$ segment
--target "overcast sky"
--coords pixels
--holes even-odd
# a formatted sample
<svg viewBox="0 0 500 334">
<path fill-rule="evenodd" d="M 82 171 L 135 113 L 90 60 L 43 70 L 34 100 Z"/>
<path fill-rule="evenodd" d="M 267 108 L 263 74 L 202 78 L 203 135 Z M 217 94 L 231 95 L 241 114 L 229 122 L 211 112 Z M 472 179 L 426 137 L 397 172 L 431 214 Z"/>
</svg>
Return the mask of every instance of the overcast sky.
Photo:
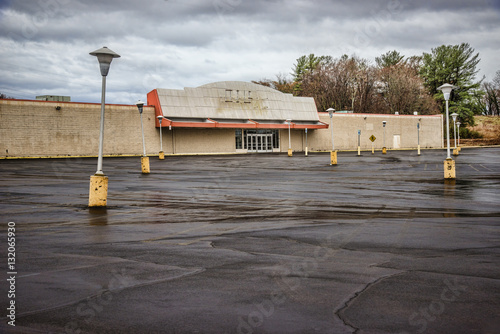
<svg viewBox="0 0 500 334">
<path fill-rule="evenodd" d="M 394 49 L 406 56 L 419 55 L 441 45 L 469 43 L 480 55 L 478 80 L 484 75 L 490 81 L 500 68 L 500 0 L 395 0 L 178 0 L 0 0 L 0 92 L 21 99 L 34 99 L 36 95 L 69 95 L 74 102 L 100 102 L 101 80 L 97 59 L 88 53 L 105 46 L 119 54 L 121 58 L 113 60 L 107 80 L 106 103 L 132 104 L 139 99 L 146 101 L 146 94 L 156 88 L 173 88 L 194 87 L 217 81 L 248 81 L 266 78 L 273 79 L 277 73 L 289 73 L 297 58 L 305 54 L 328 55 L 337 58 L 343 54 L 356 55 L 374 62 L 374 57 Z"/>
</svg>

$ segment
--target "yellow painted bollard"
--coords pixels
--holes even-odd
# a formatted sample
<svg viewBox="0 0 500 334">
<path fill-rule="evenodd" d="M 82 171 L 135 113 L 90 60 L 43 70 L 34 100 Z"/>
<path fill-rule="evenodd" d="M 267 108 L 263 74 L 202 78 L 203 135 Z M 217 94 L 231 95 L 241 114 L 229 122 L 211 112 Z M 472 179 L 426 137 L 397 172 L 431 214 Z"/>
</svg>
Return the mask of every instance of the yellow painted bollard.
<svg viewBox="0 0 500 334">
<path fill-rule="evenodd" d="M 106 207 L 107 203 L 108 181 L 108 177 L 104 175 L 93 175 L 90 177 L 89 198 L 89 207 Z"/>
<path fill-rule="evenodd" d="M 305 147 L 305 156 L 308 156 L 308 147 Z"/>
<path fill-rule="evenodd" d="M 455 165 L 455 161 L 453 159 L 449 158 L 444 161 L 444 178 L 447 179 L 455 179 L 456 177 Z"/>
<path fill-rule="evenodd" d="M 165 152 L 161 151 L 159 153 L 159 160 L 164 160 L 164 156 L 165 158 L 164 154 L 164 153 Z"/>
<path fill-rule="evenodd" d="M 386 147 L 383 147 L 382 152 L 382 154 L 386 154 L 387 152 L 387 151 Z"/>
<path fill-rule="evenodd" d="M 142 172 L 143 174 L 147 174 L 151 172 L 150 171 L 149 157 L 143 157 L 145 156 L 141 157 L 141 162 Z"/>
<path fill-rule="evenodd" d="M 331 161 L 330 165 L 336 165 L 337 163 L 337 151 L 331 151 L 330 158 L 331 156 Z"/>
<path fill-rule="evenodd" d="M 417 152 L 418 156 L 419 155 L 421 154 L 420 149 L 420 145 L 418 145 Z"/>
<path fill-rule="evenodd" d="M 361 155 L 360 146 L 358 146 L 358 154 L 356 155 L 360 156 Z"/>
<path fill-rule="evenodd" d="M 292 154 L 292 149 L 288 149 L 288 156 L 291 157 L 292 157 L 293 153 Z"/>
<path fill-rule="evenodd" d="M 375 152 L 373 142 L 372 145 L 372 154 L 376 153 Z"/>
<path fill-rule="evenodd" d="M 454 156 L 458 156 L 459 154 L 459 149 L 457 148 L 455 149 L 453 149 L 453 154 Z"/>
</svg>

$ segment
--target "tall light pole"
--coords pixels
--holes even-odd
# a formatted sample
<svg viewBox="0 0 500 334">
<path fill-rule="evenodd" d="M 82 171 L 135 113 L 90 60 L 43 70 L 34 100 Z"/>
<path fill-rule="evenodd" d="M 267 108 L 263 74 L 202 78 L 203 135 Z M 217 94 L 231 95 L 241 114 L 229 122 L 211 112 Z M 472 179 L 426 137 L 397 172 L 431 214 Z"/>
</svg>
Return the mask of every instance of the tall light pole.
<svg viewBox="0 0 500 334">
<path fill-rule="evenodd" d="M 358 154 L 356 155 L 360 156 L 361 155 L 360 152 L 360 142 L 361 130 L 358 130 Z"/>
<path fill-rule="evenodd" d="M 305 156 L 308 156 L 308 145 L 307 136 L 308 130 L 309 129 L 305 128 L 305 141 L 306 141 L 305 145 L 306 143 L 305 148 Z"/>
<path fill-rule="evenodd" d="M 164 153 L 162 147 L 162 121 L 164 117 L 161 115 L 157 116 L 157 118 L 159 120 L 160 128 L 160 147 L 159 158 L 160 160 L 164 160 Z"/>
<path fill-rule="evenodd" d="M 385 127 L 386 129 L 386 123 L 388 122 L 384 121 L 382 122 L 383 126 L 383 146 L 382 153 L 385 154 L 387 153 L 386 144 L 386 132 Z"/>
<path fill-rule="evenodd" d="M 103 152 L 104 117 L 105 109 L 105 101 L 106 79 L 113 58 L 118 58 L 121 56 L 116 53 L 104 46 L 104 47 L 89 53 L 91 56 L 96 56 L 99 63 L 102 79 L 101 102 L 101 113 L 100 126 L 99 145 L 97 169 L 96 173 L 90 178 L 89 197 L 89 207 L 106 207 L 107 203 L 108 177 L 104 175 L 102 170 Z"/>
<path fill-rule="evenodd" d="M 146 156 L 145 140 L 144 135 L 143 122 L 142 117 L 144 102 L 140 100 L 139 99 L 136 103 L 138 110 L 140 114 L 141 127 L 142 137 L 143 151 L 143 155 L 141 158 L 141 169 L 143 174 L 147 174 L 150 173 L 149 157 Z"/>
<path fill-rule="evenodd" d="M 329 114 L 330 120 L 331 136 L 332 150 L 330 156 L 330 165 L 336 165 L 337 163 L 337 153 L 334 148 L 334 144 L 333 127 L 333 114 L 335 111 L 335 109 L 331 108 L 329 108 L 326 110 Z"/>
<path fill-rule="evenodd" d="M 461 122 L 457 122 L 456 125 L 457 123 L 457 128 L 458 128 L 457 132 L 458 144 L 458 148 L 459 152 L 461 150 L 460 147 L 460 128 Z"/>
<path fill-rule="evenodd" d="M 291 141 L 291 124 L 292 120 L 290 119 L 286 119 L 286 123 L 288 124 L 289 143 L 288 154 L 289 157 L 292 157 L 293 152 L 292 154 Z"/>
<path fill-rule="evenodd" d="M 457 113 L 453 113 L 449 116 L 451 116 L 453 120 L 454 134 L 454 146 L 453 155 L 458 155 L 457 144 L 456 124 L 456 122 L 458 114 Z"/>
<path fill-rule="evenodd" d="M 417 153 L 418 155 L 422 154 L 420 152 L 420 124 L 421 118 L 419 118 L 417 125 Z"/>
<path fill-rule="evenodd" d="M 459 88 L 453 85 L 446 83 L 436 89 L 443 91 L 444 98 L 446 102 L 446 119 L 447 141 L 447 157 L 444 163 L 444 179 L 452 179 L 456 178 L 455 163 L 451 157 L 450 151 L 449 124 L 449 118 L 448 103 L 452 89 Z"/>
</svg>

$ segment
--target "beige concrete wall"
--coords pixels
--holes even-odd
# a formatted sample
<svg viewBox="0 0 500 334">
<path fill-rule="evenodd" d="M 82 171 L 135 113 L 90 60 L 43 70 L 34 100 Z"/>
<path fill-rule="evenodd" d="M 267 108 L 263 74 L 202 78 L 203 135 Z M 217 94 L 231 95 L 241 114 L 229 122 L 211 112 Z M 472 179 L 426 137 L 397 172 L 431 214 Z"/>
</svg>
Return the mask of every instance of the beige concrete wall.
<svg viewBox="0 0 500 334">
<path fill-rule="evenodd" d="M 394 136 L 399 136 L 401 145 L 400 148 L 416 148 L 418 139 L 417 136 L 417 124 L 420 119 L 420 142 L 421 148 L 439 148 L 443 147 L 443 131 L 442 124 L 443 120 L 442 115 L 423 116 L 403 115 L 360 114 L 334 114 L 332 120 L 333 124 L 334 140 L 335 149 L 342 150 L 357 149 L 358 130 L 361 130 L 360 145 L 362 149 L 370 149 L 372 144 L 369 138 L 373 134 L 376 138 L 373 146 L 377 149 L 382 149 L 384 141 L 384 130 L 382 125 L 382 121 L 386 120 L 386 147 L 390 149 L 394 148 Z M 331 150 L 331 129 L 322 129 L 308 132 L 308 142 L 309 150 L 314 151 L 320 151 Z M 320 113 L 320 121 L 330 124 L 330 119 L 328 113 Z"/>
<path fill-rule="evenodd" d="M 303 135 L 304 131 L 302 130 L 293 130 L 293 129 L 290 131 L 291 147 L 294 152 L 300 151 L 304 151 L 305 149 L 304 143 L 303 140 Z M 286 152 L 288 151 L 289 143 L 289 136 L 288 129 L 283 129 L 279 131 L 280 143 L 280 151 L 282 152 Z"/>
<path fill-rule="evenodd" d="M 100 104 L 14 100 L 0 100 L 0 157 L 90 156 L 97 156 L 100 120 Z M 335 148 L 340 150 L 357 149 L 357 130 L 361 129 L 361 149 L 371 149 L 371 143 L 368 138 L 373 134 L 377 139 L 374 144 L 375 148 L 381 149 L 383 145 L 383 132 L 382 121 L 387 120 L 386 135 L 386 146 L 390 149 L 394 147 L 393 139 L 396 134 L 400 136 L 401 148 L 412 148 L 417 146 L 417 121 L 421 121 L 420 142 L 422 148 L 430 148 L 443 147 L 443 139 L 442 115 L 432 116 L 425 116 L 354 114 L 333 114 L 333 124 Z M 201 153 L 235 153 L 235 129 L 172 128 L 164 127 L 162 131 L 163 150 L 166 154 Z M 142 140 L 139 114 L 136 105 L 106 105 L 104 140 L 104 155 L 142 155 Z M 158 154 L 160 147 L 159 129 L 154 126 L 154 107 L 145 107 L 143 114 L 144 128 L 147 154 Z M 327 151 L 331 149 L 331 129 L 308 130 L 308 146 L 310 151 Z M 305 131 L 291 129 L 292 150 L 296 151 L 305 151 Z M 288 148 L 288 129 L 281 129 L 280 134 L 280 150 L 285 153 Z M 320 113 L 320 120 L 329 124 L 330 120 L 327 113 Z"/>
<path fill-rule="evenodd" d="M 70 156 L 97 156 L 98 151 L 101 105 L 95 104 L 9 100 L 0 100 L 0 157 L 12 156 L 19 157 Z M 142 154 L 142 140 L 140 120 L 140 116 L 136 106 L 116 105 L 106 105 L 105 116 L 103 154 L 107 155 L 120 154 Z M 150 107 L 145 107 L 143 114 L 146 148 L 148 154 L 159 152 L 159 132 L 154 126 L 154 109 Z M 55 109 L 60 106 L 60 110 Z"/>
<path fill-rule="evenodd" d="M 178 128 L 173 129 L 174 146 L 175 148 L 174 153 L 232 153 L 236 152 L 235 135 L 235 129 L 200 129 Z"/>
</svg>

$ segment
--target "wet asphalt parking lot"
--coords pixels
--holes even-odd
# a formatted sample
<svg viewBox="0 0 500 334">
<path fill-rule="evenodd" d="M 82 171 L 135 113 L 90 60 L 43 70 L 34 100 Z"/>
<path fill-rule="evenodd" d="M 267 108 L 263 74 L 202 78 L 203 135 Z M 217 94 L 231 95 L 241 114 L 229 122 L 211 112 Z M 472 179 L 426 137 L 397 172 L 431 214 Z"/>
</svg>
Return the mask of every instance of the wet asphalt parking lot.
<svg viewBox="0 0 500 334">
<path fill-rule="evenodd" d="M 151 156 L 151 175 L 140 174 L 140 157 L 104 158 L 104 172 L 109 178 L 108 209 L 87 209 L 89 179 L 96 169 L 97 158 L 0 160 L 1 269 L 0 297 L 3 320 L 0 331 L 4 333 L 498 333 L 500 321 L 500 148 L 464 149 L 456 159 L 457 179 L 448 183 L 443 180 L 444 150 L 423 150 L 420 157 L 413 151 L 389 151 L 388 155 L 340 151 L 338 166 L 329 166 L 329 155 L 294 153 L 293 157 L 277 154 L 206 156 L 167 156 L 163 161 Z M 8 221 L 16 224 L 15 327 L 8 325 L 7 239 Z"/>
</svg>

